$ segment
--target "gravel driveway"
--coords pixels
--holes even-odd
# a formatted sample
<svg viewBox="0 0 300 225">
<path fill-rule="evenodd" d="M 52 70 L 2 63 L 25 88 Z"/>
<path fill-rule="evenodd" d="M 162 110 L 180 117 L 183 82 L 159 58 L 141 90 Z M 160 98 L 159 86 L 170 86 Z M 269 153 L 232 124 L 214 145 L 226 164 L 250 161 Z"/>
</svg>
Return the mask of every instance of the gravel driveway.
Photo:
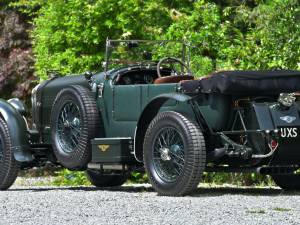
<svg viewBox="0 0 300 225">
<path fill-rule="evenodd" d="M 8 191 L 0 192 L 0 224 L 6 225 L 11 224 L 52 224 L 70 224 L 74 225 L 81 224 L 95 224 L 99 225 L 112 224 L 135 224 L 139 225 L 146 224 L 172 224 L 176 225 L 183 224 L 191 225 L 196 224 L 208 224 L 212 225 L 217 224 L 249 224 L 253 225 L 258 224 L 300 224 L 300 193 L 284 193 L 280 189 L 217 187 L 213 188 L 201 187 L 191 196 L 178 198 L 158 196 L 148 185 L 143 185 L 139 186 L 125 186 L 118 188 L 102 189 L 98 189 L 91 187 L 79 187 L 81 188 L 69 187 L 60 188 L 54 187 L 20 187 L 14 186 Z"/>
</svg>

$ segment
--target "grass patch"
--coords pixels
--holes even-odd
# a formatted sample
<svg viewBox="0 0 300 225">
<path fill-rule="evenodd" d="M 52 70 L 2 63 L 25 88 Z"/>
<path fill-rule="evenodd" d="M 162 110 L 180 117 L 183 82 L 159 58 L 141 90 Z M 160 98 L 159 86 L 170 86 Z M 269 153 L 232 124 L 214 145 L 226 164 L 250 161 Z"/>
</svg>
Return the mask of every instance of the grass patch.
<svg viewBox="0 0 300 225">
<path fill-rule="evenodd" d="M 58 172 L 57 170 L 56 175 L 52 183 L 52 185 L 59 186 L 82 186 L 91 185 L 89 181 L 86 176 L 85 172 L 81 171 L 72 171 L 65 169 L 59 171 Z"/>
<path fill-rule="evenodd" d="M 203 185 L 215 186 L 216 185 L 233 185 L 239 187 L 243 187 L 247 186 L 254 187 L 267 187 L 274 186 L 272 179 L 268 176 L 264 176 L 253 173 L 209 173 L 205 172 L 203 175 L 203 179 L 201 183 Z M 69 186 L 91 185 L 86 176 L 84 172 L 80 171 L 70 171 L 66 169 L 41 168 L 27 171 L 22 171 L 19 176 L 23 178 L 41 177 L 45 177 L 46 182 L 44 185 Z M 147 175 L 144 173 L 136 172 L 132 172 L 129 177 L 127 184 L 136 184 L 149 183 Z M 54 177 L 50 180 L 46 177 Z M 49 184 L 47 184 L 47 181 L 50 181 Z"/>
<path fill-rule="evenodd" d="M 267 212 L 265 210 L 261 209 L 254 209 L 253 210 L 249 210 L 245 211 L 248 213 L 257 214 L 264 214 Z"/>
<path fill-rule="evenodd" d="M 284 212 L 286 212 L 293 210 L 291 209 L 285 208 L 277 207 L 272 209 L 275 211 Z"/>
<path fill-rule="evenodd" d="M 253 173 L 229 173 L 215 172 L 211 172 L 209 173 L 205 172 L 203 176 L 203 183 L 209 183 L 219 185 L 226 183 L 228 184 L 240 186 L 253 186 L 257 187 L 274 186 L 274 183 L 270 176 L 264 176 L 259 174 Z"/>
</svg>

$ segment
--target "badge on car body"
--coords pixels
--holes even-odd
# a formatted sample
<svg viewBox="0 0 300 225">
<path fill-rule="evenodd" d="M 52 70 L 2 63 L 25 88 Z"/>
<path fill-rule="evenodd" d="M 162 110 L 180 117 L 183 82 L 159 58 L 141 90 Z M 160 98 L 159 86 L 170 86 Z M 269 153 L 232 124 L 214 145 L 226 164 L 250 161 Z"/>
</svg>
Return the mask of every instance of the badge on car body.
<svg viewBox="0 0 300 225">
<path fill-rule="evenodd" d="M 111 146 L 109 145 L 98 145 L 98 148 L 103 152 L 107 151 L 107 149 Z"/>
<path fill-rule="evenodd" d="M 286 122 L 287 123 L 291 123 L 296 120 L 296 117 L 294 116 L 284 116 L 279 118 L 281 119 L 281 120 Z"/>
</svg>

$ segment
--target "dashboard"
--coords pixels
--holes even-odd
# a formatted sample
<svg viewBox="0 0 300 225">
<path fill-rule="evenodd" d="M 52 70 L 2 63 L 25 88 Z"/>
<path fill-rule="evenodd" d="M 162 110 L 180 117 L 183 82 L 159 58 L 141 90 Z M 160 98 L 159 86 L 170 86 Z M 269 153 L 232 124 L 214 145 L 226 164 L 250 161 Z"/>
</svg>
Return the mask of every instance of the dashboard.
<svg viewBox="0 0 300 225">
<path fill-rule="evenodd" d="M 152 73 L 136 73 L 134 74 L 126 74 L 122 76 L 121 75 L 118 80 L 118 76 L 115 83 L 117 85 L 125 85 L 142 84 L 152 84 L 157 77 L 157 75 Z"/>
<path fill-rule="evenodd" d="M 156 70 L 135 70 L 133 71 L 129 71 L 125 73 L 117 75 L 117 76 L 114 82 L 115 85 L 126 85 L 145 84 L 153 84 L 154 82 L 158 77 Z M 163 70 L 162 72 L 163 76 L 168 76 L 170 73 L 170 71 L 168 70 Z"/>
</svg>

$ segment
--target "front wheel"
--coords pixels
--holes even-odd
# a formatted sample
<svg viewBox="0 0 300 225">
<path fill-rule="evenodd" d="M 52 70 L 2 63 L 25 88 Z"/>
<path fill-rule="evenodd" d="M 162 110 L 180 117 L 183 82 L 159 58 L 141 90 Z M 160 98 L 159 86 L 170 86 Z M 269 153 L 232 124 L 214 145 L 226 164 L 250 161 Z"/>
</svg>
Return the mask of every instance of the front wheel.
<svg viewBox="0 0 300 225">
<path fill-rule="evenodd" d="M 145 135 L 144 146 L 143 145 L 144 150 L 143 154 L 145 167 L 147 173 L 150 181 L 155 190 L 161 195 L 176 196 L 180 196 L 188 194 L 197 188 L 202 176 L 206 163 L 206 149 L 203 135 L 198 125 L 179 113 L 171 111 L 169 112 L 162 112 L 157 115 L 150 124 Z"/>
<path fill-rule="evenodd" d="M 15 159 L 13 153 L 11 138 L 6 122 L 2 119 L 0 117 L 0 190 L 5 190 L 7 189 L 13 184 L 17 177 L 19 169 L 19 164 Z"/>
<path fill-rule="evenodd" d="M 293 191 L 300 190 L 300 174 L 289 174 L 285 175 L 272 175 L 272 178 L 276 185 L 285 190 Z"/>
</svg>

